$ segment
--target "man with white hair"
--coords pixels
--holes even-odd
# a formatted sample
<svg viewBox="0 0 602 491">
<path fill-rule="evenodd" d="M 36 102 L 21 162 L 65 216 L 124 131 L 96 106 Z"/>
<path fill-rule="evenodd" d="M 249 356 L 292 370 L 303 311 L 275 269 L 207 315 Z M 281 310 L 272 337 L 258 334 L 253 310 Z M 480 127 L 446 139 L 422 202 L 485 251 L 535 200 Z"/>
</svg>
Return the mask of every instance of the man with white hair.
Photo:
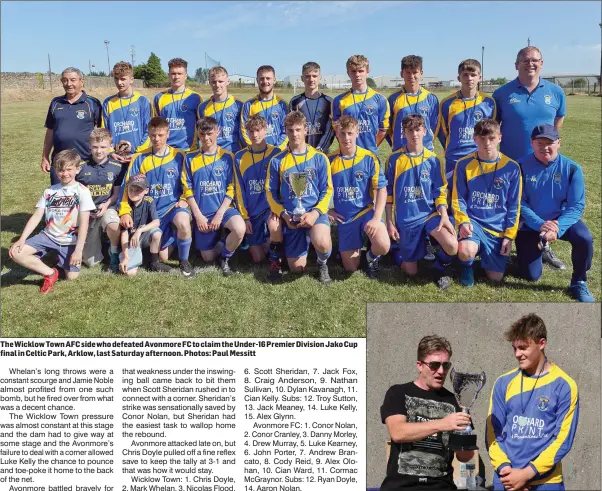
<svg viewBox="0 0 602 491">
<path fill-rule="evenodd" d="M 57 184 L 59 181 L 51 164 L 56 154 L 63 150 L 70 149 L 75 149 L 83 160 L 89 160 L 91 156 L 88 144 L 89 136 L 93 129 L 101 126 L 102 107 L 99 100 L 90 96 L 83 91 L 84 83 L 83 73 L 75 67 L 68 67 L 61 73 L 61 82 L 66 94 L 53 98 L 49 107 L 45 124 L 46 131 L 41 162 L 41 167 L 43 171 L 50 174 L 52 184 Z"/>
</svg>

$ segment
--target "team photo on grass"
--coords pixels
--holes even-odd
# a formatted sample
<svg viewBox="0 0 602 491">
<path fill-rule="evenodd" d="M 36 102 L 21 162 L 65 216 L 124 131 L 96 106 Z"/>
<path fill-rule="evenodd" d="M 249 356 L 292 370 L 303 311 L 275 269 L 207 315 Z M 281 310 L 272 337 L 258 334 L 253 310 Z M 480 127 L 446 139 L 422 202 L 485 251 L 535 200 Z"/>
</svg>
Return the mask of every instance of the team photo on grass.
<svg viewBox="0 0 602 491">
<path fill-rule="evenodd" d="M 370 63 L 364 55 L 352 55 L 345 64 L 352 88 L 329 97 L 322 91 L 320 64 L 310 61 L 301 67 L 304 92 L 294 97 L 275 88 L 277 71 L 269 64 L 257 68 L 258 95 L 229 93 L 229 73 L 220 65 L 209 70 L 210 97 L 187 88 L 187 61 L 175 57 L 168 62 L 170 87 L 149 98 L 133 88 L 133 66 L 118 62 L 111 71 L 118 92 L 102 101 L 85 91 L 82 71 L 70 66 L 60 75 L 65 94 L 54 98 L 46 108 L 45 134 L 41 134 L 42 103 L 3 103 L 2 168 L 3 329 L 7 335 L 158 335 L 361 336 L 366 301 L 596 301 L 600 293 L 599 260 L 592 246 L 600 236 L 599 221 L 599 98 L 567 98 L 561 88 L 539 76 L 544 61 L 540 50 L 531 45 L 518 52 L 515 65 L 519 77 L 489 94 L 480 91 L 481 64 L 469 58 L 458 64 L 459 90 L 439 97 L 422 86 L 423 58 L 410 54 L 401 60 L 402 87 L 386 95 L 368 86 Z M 31 171 L 43 142 L 41 172 Z M 192 316 L 185 307 L 198 305 Z"/>
</svg>

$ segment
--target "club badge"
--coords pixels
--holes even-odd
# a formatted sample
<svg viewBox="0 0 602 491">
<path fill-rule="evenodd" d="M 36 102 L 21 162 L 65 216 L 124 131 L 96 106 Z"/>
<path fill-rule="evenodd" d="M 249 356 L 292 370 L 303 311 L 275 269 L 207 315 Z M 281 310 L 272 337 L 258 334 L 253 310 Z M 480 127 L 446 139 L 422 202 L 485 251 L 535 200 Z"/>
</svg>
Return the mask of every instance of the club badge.
<svg viewBox="0 0 602 491">
<path fill-rule="evenodd" d="M 107 180 L 112 181 L 114 180 L 114 173 L 112 172 L 108 172 L 107 175 Z"/>
<path fill-rule="evenodd" d="M 181 110 L 183 111 L 187 111 L 188 109 L 188 105 L 186 103 L 182 103 L 181 106 Z"/>
<path fill-rule="evenodd" d="M 223 175 L 224 169 L 222 166 L 218 166 L 220 167 L 215 167 L 214 171 L 216 176 L 218 176 L 218 177 Z"/>
<path fill-rule="evenodd" d="M 544 100 L 545 104 L 550 105 L 551 103 L 551 95 L 544 95 Z"/>
<path fill-rule="evenodd" d="M 562 180 L 562 175 L 559 173 L 554 173 L 553 176 L 553 182 L 557 184 L 560 184 Z"/>
<path fill-rule="evenodd" d="M 483 113 L 480 111 L 475 111 L 474 115 L 474 119 L 476 123 L 482 119 L 483 119 Z"/>
<path fill-rule="evenodd" d="M 540 411 L 547 411 L 547 410 L 549 406 L 549 398 L 545 396 L 542 396 L 538 397 L 538 402 L 537 406 Z"/>
<path fill-rule="evenodd" d="M 271 116 L 274 121 L 277 121 L 279 118 L 279 113 L 277 112 L 273 113 L 272 112 Z"/>
<path fill-rule="evenodd" d="M 368 104 L 365 108 L 366 113 L 369 117 L 370 116 L 373 114 L 375 107 L 370 104 Z"/>
<path fill-rule="evenodd" d="M 231 122 L 233 121 L 234 117 L 233 113 L 231 112 L 224 112 L 224 116 L 226 120 L 226 121 Z"/>
<path fill-rule="evenodd" d="M 355 175 L 356 180 L 360 181 L 364 179 L 364 172 L 362 171 L 356 171 L 354 175 Z"/>
<path fill-rule="evenodd" d="M 76 117 L 83 120 L 85 117 L 85 111 L 83 110 L 77 110 L 76 113 Z"/>
<path fill-rule="evenodd" d="M 496 179 L 495 177 L 493 184 L 495 189 L 502 189 L 503 186 L 505 182 L 502 178 L 498 177 Z"/>
<path fill-rule="evenodd" d="M 136 107 L 135 107 L 131 109 L 131 113 L 133 117 L 137 117 L 139 114 L 139 109 Z"/>
<path fill-rule="evenodd" d="M 177 174 L 177 172 L 175 168 L 170 168 L 166 170 L 166 172 L 167 176 L 171 179 L 175 178 Z"/>
<path fill-rule="evenodd" d="M 420 180 L 423 182 L 427 182 L 431 179 L 430 178 L 428 170 L 424 169 L 420 172 Z"/>
</svg>

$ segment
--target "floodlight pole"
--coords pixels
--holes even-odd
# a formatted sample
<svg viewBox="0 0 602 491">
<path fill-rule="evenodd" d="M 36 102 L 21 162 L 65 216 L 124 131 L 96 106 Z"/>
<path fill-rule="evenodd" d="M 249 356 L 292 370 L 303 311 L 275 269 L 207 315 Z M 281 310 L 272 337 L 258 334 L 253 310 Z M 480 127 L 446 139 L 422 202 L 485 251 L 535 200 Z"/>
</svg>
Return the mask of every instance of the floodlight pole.
<svg viewBox="0 0 602 491">
<path fill-rule="evenodd" d="M 107 80 L 107 87 L 109 87 L 109 81 L 111 69 L 110 66 L 109 52 L 109 48 L 108 46 L 110 42 L 109 40 L 104 40 L 105 46 L 106 44 L 107 56 L 108 65 Z"/>
</svg>

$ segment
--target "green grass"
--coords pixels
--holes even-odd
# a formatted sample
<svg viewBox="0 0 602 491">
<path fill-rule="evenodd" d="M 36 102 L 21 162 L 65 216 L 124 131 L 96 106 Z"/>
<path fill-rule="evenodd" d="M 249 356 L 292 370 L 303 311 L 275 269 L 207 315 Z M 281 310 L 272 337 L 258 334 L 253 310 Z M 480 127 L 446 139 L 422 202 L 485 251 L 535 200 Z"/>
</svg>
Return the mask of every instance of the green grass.
<svg viewBox="0 0 602 491">
<path fill-rule="evenodd" d="M 462 288 L 456 283 L 443 294 L 423 276 L 410 280 L 384 260 L 379 282 L 371 282 L 361 272 L 347 276 L 340 265 L 331 260 L 331 274 L 336 281 L 326 288 L 310 276 L 291 278 L 276 287 L 265 282 L 267 266 L 254 266 L 246 262 L 247 255 L 241 254 L 237 261 L 240 274 L 228 279 L 222 277 L 215 267 L 206 266 L 192 253 L 191 263 L 200 269 L 196 277 L 188 280 L 179 276 L 142 273 L 134 279 L 110 275 L 98 268 L 85 269 L 76 282 L 60 281 L 48 297 L 38 294 L 42 278 L 15 265 L 8 257 L 8 248 L 19 236 L 39 197 L 49 180 L 39 167 L 44 130 L 43 125 L 48 101 L 2 103 L 2 167 L 1 171 L 2 225 L 1 239 L 2 279 L 2 335 L 10 337 L 67 336 L 99 337 L 238 336 L 299 337 L 312 336 L 340 337 L 365 335 L 365 307 L 367 302 L 511 302 L 572 301 L 566 290 L 570 280 L 570 245 L 561 241 L 554 244 L 554 251 L 568 266 L 567 271 L 555 271 L 545 268 L 542 279 L 534 284 L 512 277 L 511 270 L 503 286 L 490 286 L 480 277 L 472 289 Z M 600 241 L 600 131 L 600 98 L 574 96 L 567 99 L 568 115 L 562 133 L 562 152 L 583 166 L 587 187 L 587 203 L 584 220 L 592 232 L 597 248 Z M 600 300 L 600 253 L 596 248 L 589 284 L 595 297 Z M 391 151 L 386 143 L 379 148 L 383 161 Z M 243 100 L 249 97 L 248 93 L 234 94 Z M 310 259 L 310 270 L 315 271 L 315 262 Z M 293 94 L 282 94 L 287 100 Z"/>
</svg>

